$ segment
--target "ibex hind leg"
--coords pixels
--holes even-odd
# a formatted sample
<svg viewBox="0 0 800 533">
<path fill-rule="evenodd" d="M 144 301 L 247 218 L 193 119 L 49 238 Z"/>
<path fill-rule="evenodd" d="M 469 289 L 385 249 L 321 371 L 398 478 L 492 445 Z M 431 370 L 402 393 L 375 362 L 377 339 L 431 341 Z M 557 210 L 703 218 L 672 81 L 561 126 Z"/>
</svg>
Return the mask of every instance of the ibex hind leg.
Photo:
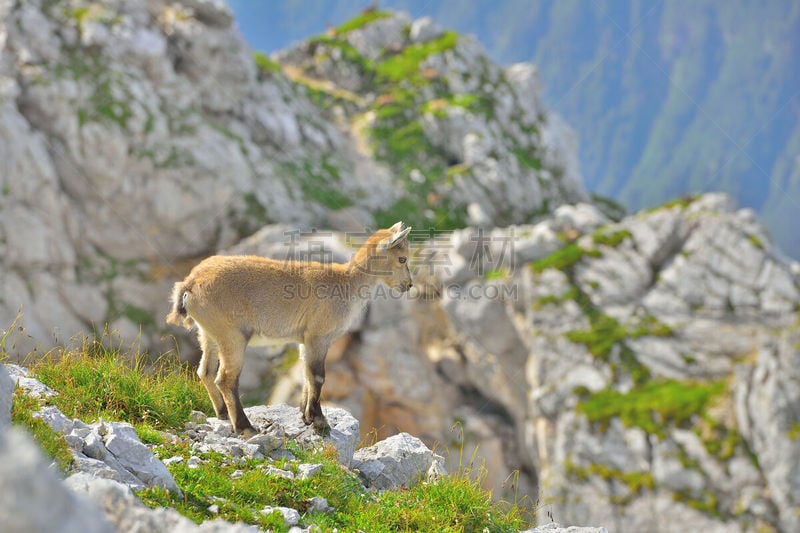
<svg viewBox="0 0 800 533">
<path fill-rule="evenodd" d="M 312 425 L 317 432 L 327 436 L 330 432 L 330 427 L 322 411 L 320 402 L 321 390 L 325 380 L 325 357 L 327 352 L 328 344 L 318 340 L 304 343 L 304 350 L 301 350 L 304 366 L 304 386 L 305 392 L 304 405 L 302 410 L 304 423 Z"/>
<path fill-rule="evenodd" d="M 228 420 L 229 418 L 227 407 L 221 394 L 215 383 L 215 377 L 217 373 L 219 365 L 219 349 L 216 343 L 201 329 L 198 330 L 198 338 L 202 352 L 202 356 L 197 371 L 198 376 L 205 387 L 212 402 L 215 414 L 220 420 Z"/>
<path fill-rule="evenodd" d="M 231 340 L 219 341 L 219 351 L 220 364 L 215 381 L 214 381 L 225 402 L 235 432 L 246 438 L 257 433 L 245 414 L 239 397 L 238 384 L 244 360 L 244 351 L 246 342 L 244 338 Z"/>
</svg>

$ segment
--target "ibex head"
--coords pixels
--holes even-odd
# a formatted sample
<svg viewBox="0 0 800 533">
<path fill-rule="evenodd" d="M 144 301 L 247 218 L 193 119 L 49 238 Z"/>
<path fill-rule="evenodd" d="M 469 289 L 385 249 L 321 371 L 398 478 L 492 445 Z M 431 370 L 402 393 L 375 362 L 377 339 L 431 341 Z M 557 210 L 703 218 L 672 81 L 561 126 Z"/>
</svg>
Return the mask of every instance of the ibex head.
<svg viewBox="0 0 800 533">
<path fill-rule="evenodd" d="M 387 229 L 378 230 L 371 236 L 357 254 L 354 262 L 358 264 L 368 274 L 377 276 L 391 288 L 405 292 L 411 288 L 413 284 L 408 262 L 409 256 L 409 246 L 407 237 L 411 229 L 400 221 Z"/>
</svg>

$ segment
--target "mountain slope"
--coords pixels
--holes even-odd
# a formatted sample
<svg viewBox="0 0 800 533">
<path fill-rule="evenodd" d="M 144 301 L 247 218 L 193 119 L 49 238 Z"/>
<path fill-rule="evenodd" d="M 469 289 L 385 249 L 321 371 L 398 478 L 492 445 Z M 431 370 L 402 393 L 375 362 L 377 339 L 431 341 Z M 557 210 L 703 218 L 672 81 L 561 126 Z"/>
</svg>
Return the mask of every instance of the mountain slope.
<svg viewBox="0 0 800 533">
<path fill-rule="evenodd" d="M 102 330 L 106 324 L 129 340 L 141 334 L 146 342 L 171 347 L 161 318 L 170 284 L 184 275 L 198 259 L 234 243 L 268 223 L 283 222 L 307 229 L 318 227 L 352 230 L 404 220 L 419 229 L 461 227 L 471 220 L 488 224 L 526 221 L 547 214 L 559 204 L 583 198 L 573 134 L 565 123 L 539 103 L 537 79 L 530 64 L 507 71 L 491 62 L 474 40 L 424 23 L 412 39 L 407 18 L 386 13 L 373 20 L 357 18 L 337 37 L 318 36 L 300 47 L 292 57 L 320 62 L 317 79 L 288 62 L 285 69 L 264 54 L 254 54 L 236 30 L 232 13 L 220 2 L 99 2 L 57 1 L 0 3 L 0 250 L 2 254 L 0 324 L 11 324 L 21 308 L 28 334 L 18 338 L 20 351 L 64 342 L 78 331 Z M 320 53 L 306 55 L 309 46 Z"/>
<path fill-rule="evenodd" d="M 461 442 L 461 456 L 487 465 L 486 484 L 502 497 L 526 494 L 540 502 L 539 515 L 570 523 L 603 523 L 618 531 L 797 531 L 800 488 L 800 283 L 796 265 L 785 264 L 751 209 L 736 210 L 726 195 L 710 194 L 680 199 L 611 223 L 590 205 L 561 206 L 553 216 L 533 226 L 517 226 L 484 233 L 474 227 L 416 245 L 415 286 L 421 295 L 412 299 L 379 298 L 371 303 L 366 318 L 331 351 L 327 365 L 326 398 L 356 414 L 364 428 L 375 428 L 379 437 L 404 430 L 431 442 Z M 296 402 L 302 389 L 300 364 L 280 376 L 271 402 Z M 269 253 L 271 236 L 266 230 L 236 251 L 240 253 Z"/>
<path fill-rule="evenodd" d="M 490 6 L 451 1 L 433 3 L 422 0 L 387 0 L 381 4 L 410 12 L 415 17 L 426 15 L 461 32 L 475 34 L 493 58 L 504 64 L 531 59 L 542 74 L 544 101 L 577 129 L 581 164 L 588 189 L 620 201 L 633 211 L 691 192 L 722 190 L 732 195 L 739 205 L 752 207 L 763 215 L 777 244 L 795 257 L 800 256 L 800 242 L 789 221 L 800 217 L 800 197 L 794 176 L 798 171 L 796 138 L 800 129 L 800 9 L 795 3 L 773 0 L 756 7 L 745 1 L 722 2 L 562 1 L 543 0 L 535 2 L 508 0 Z M 250 19 L 242 24 L 245 36 L 255 47 L 281 48 L 306 34 L 299 31 L 298 12 L 302 11 L 303 29 L 321 31 L 326 22 L 337 24 L 346 17 L 342 10 L 362 8 L 367 2 L 337 2 L 337 9 L 308 10 L 299 3 L 286 2 L 275 8 L 231 0 L 234 10 Z M 278 18 L 280 31 L 287 32 L 283 42 L 256 29 Z"/>
</svg>

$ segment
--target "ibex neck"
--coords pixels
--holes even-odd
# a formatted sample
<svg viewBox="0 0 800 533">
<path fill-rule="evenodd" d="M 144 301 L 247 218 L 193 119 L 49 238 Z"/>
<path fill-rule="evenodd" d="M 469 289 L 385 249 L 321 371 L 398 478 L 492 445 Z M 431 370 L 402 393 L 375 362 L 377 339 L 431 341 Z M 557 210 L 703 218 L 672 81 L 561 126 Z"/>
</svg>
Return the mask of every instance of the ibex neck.
<svg viewBox="0 0 800 533">
<path fill-rule="evenodd" d="M 376 286 L 380 283 L 380 279 L 378 276 L 371 274 L 365 261 L 358 261 L 356 256 L 347 264 L 346 273 L 350 283 L 354 288 L 367 287 L 371 288 Z"/>
</svg>

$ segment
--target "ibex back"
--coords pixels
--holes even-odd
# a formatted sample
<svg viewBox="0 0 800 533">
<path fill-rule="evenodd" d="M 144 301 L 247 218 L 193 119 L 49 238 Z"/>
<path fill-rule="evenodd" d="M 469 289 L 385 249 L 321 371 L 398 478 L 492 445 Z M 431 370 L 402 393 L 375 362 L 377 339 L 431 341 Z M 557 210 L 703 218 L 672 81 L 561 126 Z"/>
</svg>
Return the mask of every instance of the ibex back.
<svg viewBox="0 0 800 533">
<path fill-rule="evenodd" d="M 244 351 L 248 344 L 297 342 L 304 367 L 304 380 L 301 407 L 303 421 L 325 434 L 330 430 L 320 407 L 320 393 L 325 377 L 325 358 L 330 344 L 345 332 L 360 314 L 374 288 L 381 283 L 405 292 L 413 285 L 407 261 L 409 229 L 399 222 L 392 227 L 376 231 L 346 264 L 323 264 L 314 262 L 282 261 L 255 256 L 212 256 L 199 263 L 183 281 L 175 284 L 172 295 L 172 309 L 166 318 L 166 322 L 190 328 L 196 323 L 202 356 L 197 372 L 208 392 L 218 418 L 231 419 L 235 432 L 248 436 L 256 433 L 243 411 L 238 392 L 238 384 L 244 361 Z"/>
</svg>

